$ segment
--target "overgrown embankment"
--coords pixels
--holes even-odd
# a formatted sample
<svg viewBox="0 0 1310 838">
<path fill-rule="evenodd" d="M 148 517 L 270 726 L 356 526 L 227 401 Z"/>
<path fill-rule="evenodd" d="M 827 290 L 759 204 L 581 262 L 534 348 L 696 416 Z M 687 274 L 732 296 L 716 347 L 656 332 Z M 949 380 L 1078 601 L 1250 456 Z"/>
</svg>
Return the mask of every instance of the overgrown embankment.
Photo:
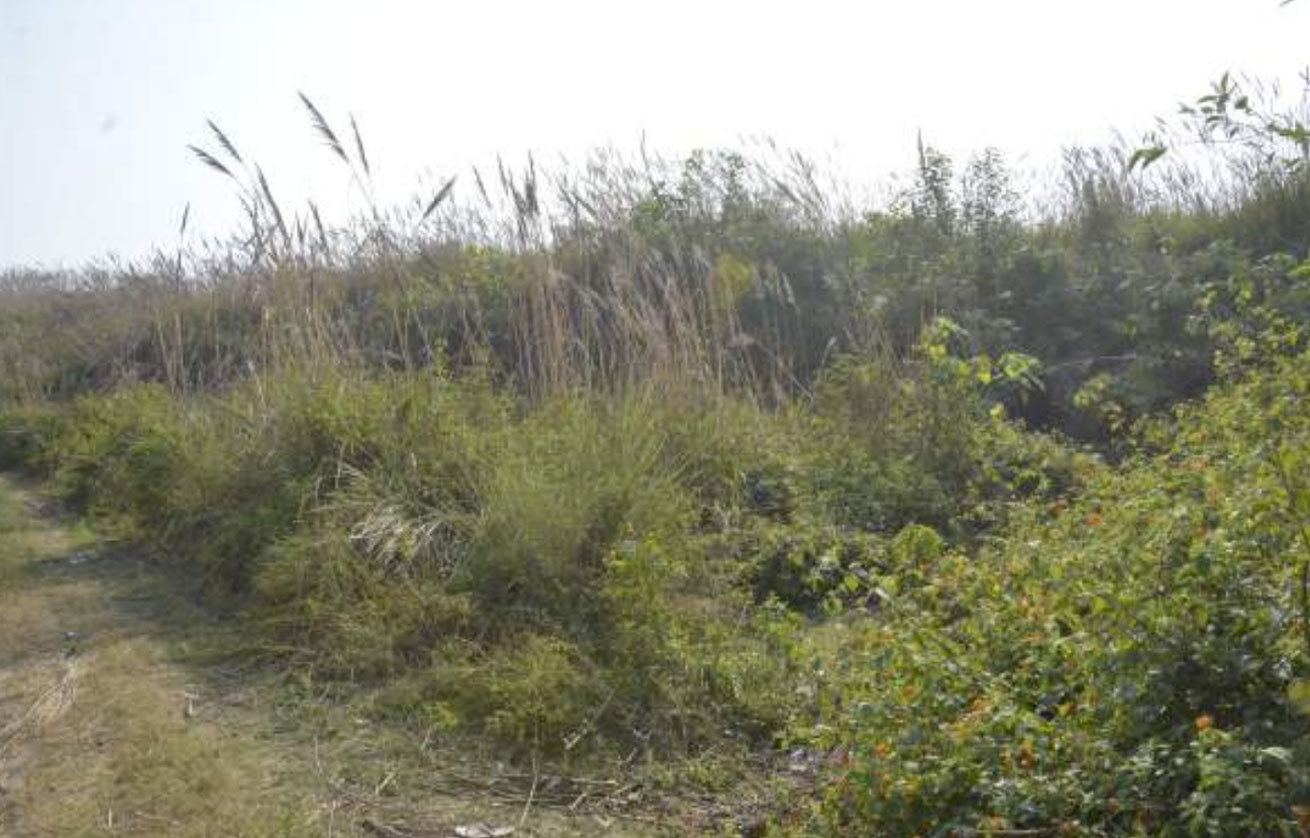
<svg viewBox="0 0 1310 838">
<path fill-rule="evenodd" d="M 48 473 L 65 501 L 203 576 L 214 596 L 231 598 L 261 633 L 255 651 L 328 677 L 388 681 L 398 712 L 440 724 L 470 724 L 512 746 L 553 755 L 602 749 L 685 753 L 730 736 L 746 745 L 772 742 L 794 708 L 795 634 L 805 614 L 816 615 L 850 569 L 892 549 L 901 527 L 935 525 L 963 542 L 1006 517 L 1006 504 L 1023 493 L 1056 495 L 1072 482 L 1074 456 L 1049 441 L 1026 437 L 989 413 L 977 395 L 976 366 L 934 361 L 917 378 L 893 377 L 878 365 L 839 364 L 820 383 L 817 409 L 774 414 L 739 398 L 652 386 L 620 396 L 580 395 L 527 405 L 479 380 L 425 372 L 362 376 L 331 370 L 285 370 L 218 394 L 175 398 L 159 387 L 142 386 L 79 400 L 64 410 L 12 414 L 7 432 L 13 456 Z M 885 421 L 865 426 L 875 410 Z"/>
<path fill-rule="evenodd" d="M 290 666 L 311 682 L 349 682 L 370 690 L 375 717 L 423 730 L 487 737 L 509 752 L 562 764 L 602 766 L 643 754 L 716 786 L 740 774 L 743 759 L 788 742 L 801 771 L 828 776 L 816 809 L 792 799 L 797 827 L 826 833 L 923 831 L 948 824 L 1158 834 L 1185 823 L 1222 835 L 1291 829 L 1308 791 L 1307 640 L 1302 585 L 1308 512 L 1302 465 L 1310 454 L 1309 356 L 1270 357 L 1241 372 L 1203 401 L 1143 427 L 1137 449 L 1114 469 L 1008 426 L 977 399 L 978 369 L 926 344 L 921 377 L 895 379 L 895 401 L 879 391 L 879 367 L 839 365 L 823 381 L 809 410 L 776 414 L 738 401 L 664 392 L 519 405 L 480 382 L 413 373 L 360 379 L 287 373 L 219 394 L 177 399 L 152 386 L 83 399 L 66 410 L 10 413 L 5 432 L 12 452 L 49 473 L 60 494 L 100 521 L 204 577 L 207 592 L 242 616 L 245 654 Z M 881 428 L 914 427 L 914 434 L 863 436 L 865 415 L 895 404 Z"/>
<path fill-rule="evenodd" d="M 913 185 L 890 207 L 854 208 L 828 194 L 802 160 L 780 171 L 728 152 L 635 170 L 601 162 L 572 178 L 501 171 L 499 205 L 478 176 L 484 209 L 453 203 L 446 187 L 413 217 L 372 212 L 350 230 L 284 215 L 263 177 L 250 177 L 230 138 L 214 129 L 223 154 L 203 158 L 241 188 L 252 230 L 219 257 L 187 250 L 140 272 L 9 279 L 0 316 L 0 458 L 45 476 L 63 502 L 196 579 L 201 597 L 240 627 L 229 654 L 289 674 L 307 689 L 365 694 L 368 718 L 418 737 L 471 741 L 522 764 L 639 777 L 639 788 L 716 789 L 754 781 L 777 833 L 904 835 L 1294 835 L 1307 832 L 1310 654 L 1305 327 L 1310 309 L 1310 180 L 1271 153 L 1288 139 L 1272 129 L 1215 184 L 1178 169 L 1143 180 L 1113 151 L 1070 154 L 1067 191 L 1038 214 L 1022 210 L 998 155 L 980 154 L 957 179 L 947 158 L 923 145 Z M 336 142 L 323 114 L 310 106 L 317 132 Z"/>
</svg>

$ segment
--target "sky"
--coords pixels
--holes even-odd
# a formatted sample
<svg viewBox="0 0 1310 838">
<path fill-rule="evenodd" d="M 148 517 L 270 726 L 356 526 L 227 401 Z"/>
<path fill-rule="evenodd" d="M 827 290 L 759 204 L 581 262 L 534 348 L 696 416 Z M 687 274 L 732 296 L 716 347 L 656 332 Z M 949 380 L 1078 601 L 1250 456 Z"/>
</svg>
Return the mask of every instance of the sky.
<svg viewBox="0 0 1310 838">
<path fill-rule="evenodd" d="M 1280 6 L 1278 0 L 797 0 L 426 0 L 221 0 L 0 0 L 0 269 L 19 265 L 74 266 L 113 254 L 128 260 L 177 245 L 182 208 L 192 205 L 188 236 L 218 235 L 236 227 L 239 208 L 231 185 L 196 162 L 186 145 L 213 145 L 205 121 L 215 119 L 245 155 L 259 161 L 284 205 L 311 198 L 342 214 L 356 201 L 348 178 L 316 139 L 295 94 L 304 90 L 338 127 L 353 113 L 364 135 L 383 200 L 398 200 L 494 157 L 580 160 L 593 147 L 649 148 L 669 154 L 766 137 L 826 161 L 855 183 L 873 183 L 911 165 L 916 134 L 957 155 L 995 145 L 1021 166 L 1053 159 L 1065 145 L 1106 141 L 1114 130 L 1140 133 L 1229 70 L 1292 85 L 1310 62 L 1310 0 Z"/>
</svg>

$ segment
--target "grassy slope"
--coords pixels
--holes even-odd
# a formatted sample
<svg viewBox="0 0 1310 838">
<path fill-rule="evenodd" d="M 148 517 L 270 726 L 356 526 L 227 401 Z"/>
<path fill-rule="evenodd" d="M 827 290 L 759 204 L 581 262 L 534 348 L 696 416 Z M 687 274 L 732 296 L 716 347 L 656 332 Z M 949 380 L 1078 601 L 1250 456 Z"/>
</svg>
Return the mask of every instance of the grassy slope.
<svg viewBox="0 0 1310 838">
<path fill-rule="evenodd" d="M 418 795 L 461 783 L 440 764 L 460 748 L 517 763 L 508 794 L 547 807 L 594 800 L 576 780 L 536 784 L 540 771 L 622 784 L 622 797 L 743 786 L 798 830 L 824 834 L 1221 835 L 1306 833 L 1306 723 L 1296 701 L 1310 666 L 1293 576 L 1310 544 L 1296 541 L 1310 504 L 1270 463 L 1305 463 L 1304 324 L 1310 315 L 1310 267 L 1303 262 L 1310 179 L 1269 162 L 1287 138 L 1263 125 L 1217 193 L 1197 186 L 1184 170 L 1141 178 L 1113 151 L 1069 155 L 1068 190 L 1042 222 L 1025 222 L 999 159 L 984 154 L 955 179 L 950 160 L 925 148 L 916 180 L 892 208 L 854 208 L 826 195 L 803 160 L 782 171 L 724 152 L 638 170 L 600 161 L 573 180 L 501 171 L 502 209 L 446 205 L 430 219 L 368 212 L 355 228 L 293 237 L 266 184 L 245 184 L 252 230 L 228 249 L 161 256 L 148 270 L 3 277 L 0 291 L 0 458 L 47 475 L 64 502 L 195 583 L 188 592 L 225 615 L 224 665 L 285 676 L 276 715 L 288 756 L 309 741 L 334 790 L 318 806 Z M 1195 396 L 1218 379 L 1225 383 L 1140 447 L 1131 421 Z M 1098 445 L 1116 467 L 1006 420 L 1016 414 Z M 774 784 L 781 761 L 802 790 L 782 803 Z M 43 614 L 38 596 L 12 614 Z"/>
<path fill-rule="evenodd" d="M 580 801 L 573 819 L 560 812 L 560 793 L 574 788 L 559 779 L 525 810 L 528 787 L 524 777 L 498 779 L 457 751 L 367 722 L 350 703 L 317 699 L 257 673 L 232 671 L 214 663 L 216 650 L 232 642 L 231 625 L 196 607 L 184 581 L 96 542 L 91 533 L 34 514 L 39 496 L 7 479 L 0 483 L 0 783 L 0 834 L 16 836 L 221 836 L 374 835 L 387 828 L 447 835 L 455 825 L 481 822 L 521 824 L 521 835 L 638 834 L 641 817 Z M 599 800 L 614 789 L 601 783 L 592 795 Z"/>
<path fill-rule="evenodd" d="M 1305 549 L 1296 539 L 1310 507 L 1292 497 L 1274 464 L 1285 462 L 1296 495 L 1310 445 L 1310 355 L 1273 355 L 1236 370 L 1204 400 L 1147 427 L 1141 448 L 1116 468 L 1077 457 L 974 412 L 960 414 L 962 455 L 979 456 L 980 472 L 1022 466 L 1012 479 L 1046 489 L 994 499 L 1004 518 L 981 542 L 960 533 L 953 547 L 926 526 L 911 524 L 889 539 L 814 523 L 817 509 L 880 516 L 899 487 L 915 510 L 917 493 L 893 478 L 871 498 L 846 486 L 886 467 L 875 446 L 853 442 L 879 395 L 876 369 L 846 368 L 820 389 L 812 417 L 768 415 L 720 404 L 690 427 L 687 404 L 663 420 L 655 402 L 563 402 L 535 411 L 490 414 L 455 383 L 329 381 L 309 397 L 287 378 L 290 401 L 264 388 L 266 434 L 242 433 L 242 395 L 178 403 L 155 391 L 128 391 L 82 403 L 46 442 L 64 492 L 137 537 L 184 549 L 168 559 L 203 571 L 243 557 L 254 514 L 278 495 L 256 494 L 215 506 L 212 500 L 314 483 L 315 470 L 296 478 L 297 463 L 353 475 L 330 492 L 318 480 L 317 508 L 272 521 L 280 529 L 248 569 L 257 585 L 231 602 L 252 605 L 231 644 L 289 660 L 301 701 L 319 695 L 340 736 L 356 712 L 377 736 L 521 747 L 520 784 L 541 755 L 550 774 L 595 769 L 640 752 L 649 762 L 631 776 L 648 796 L 668 781 L 723 786 L 780 733 L 820 755 L 826 787 L 809 806 L 803 795 L 791 801 L 795 829 L 820 834 L 946 834 L 951 828 L 1063 830 L 1064 834 L 1290 834 L 1307 799 L 1307 723 L 1294 698 L 1308 668 L 1295 583 Z M 459 497 L 408 494 L 453 483 L 404 475 L 452 475 L 466 455 L 481 467 L 471 528 L 451 539 L 371 547 L 351 537 L 380 520 L 402 536 L 461 508 Z M 687 512 L 715 497 L 715 456 L 751 466 L 749 503 L 714 507 L 729 524 Z M 371 782 L 406 793 L 429 788 L 441 773 L 431 765 L 367 772 Z M 944 393 L 919 380 L 931 405 L 968 403 L 951 376 L 974 368 L 944 358 Z M 421 575 L 444 551 L 461 549 L 473 576 Z M 460 616 L 415 657 L 412 632 L 453 609 Z M 791 603 L 751 608 L 743 580 Z M 322 461 L 303 453 L 327 434 L 326 450 L 357 452 Z M 583 563 L 598 532 L 605 549 L 599 567 Z M 645 724 L 651 748 L 633 747 L 629 725 Z M 535 580 L 523 595 L 506 596 L 517 580 Z M 583 748 L 555 744 L 578 730 Z"/>
</svg>

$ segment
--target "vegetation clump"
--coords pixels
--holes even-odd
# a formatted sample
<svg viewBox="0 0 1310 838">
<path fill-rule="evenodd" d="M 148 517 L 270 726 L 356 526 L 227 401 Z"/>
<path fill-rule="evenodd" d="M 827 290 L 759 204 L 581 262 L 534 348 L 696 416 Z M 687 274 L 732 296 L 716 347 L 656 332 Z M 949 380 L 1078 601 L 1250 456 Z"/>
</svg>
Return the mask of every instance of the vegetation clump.
<svg viewBox="0 0 1310 838">
<path fill-rule="evenodd" d="M 408 212 L 370 211 L 343 230 L 283 212 L 262 173 L 213 125 L 219 151 L 196 153 L 239 187 L 251 229 L 227 248 L 163 255 L 149 268 L 56 275 L 11 272 L 0 286 L 0 463 L 41 473 L 64 503 L 203 581 L 206 602 L 238 619 L 249 655 L 308 684 L 369 692 L 376 715 L 440 735 L 477 737 L 516 760 L 687 766 L 716 752 L 739 772 L 797 754 L 813 756 L 776 804 L 776 834 L 963 835 L 1306 835 L 1310 824 L 1310 358 L 1304 338 L 1310 302 L 1308 171 L 1273 153 L 1289 138 L 1276 131 L 1243 135 L 1264 144 L 1216 151 L 1229 176 L 1203 188 L 1182 162 L 1132 172 L 1141 157 L 1114 150 L 1070 152 L 1064 193 L 1042 208 L 1023 207 L 1000 155 L 986 150 L 962 168 L 921 142 L 914 185 L 889 207 L 857 208 L 832 196 L 808 163 L 709 151 L 639 169 L 613 158 L 557 177 L 501 169 L 499 189 L 450 182 Z M 362 138 L 344 145 L 308 98 L 313 125 L 361 182 L 369 176 Z"/>
</svg>

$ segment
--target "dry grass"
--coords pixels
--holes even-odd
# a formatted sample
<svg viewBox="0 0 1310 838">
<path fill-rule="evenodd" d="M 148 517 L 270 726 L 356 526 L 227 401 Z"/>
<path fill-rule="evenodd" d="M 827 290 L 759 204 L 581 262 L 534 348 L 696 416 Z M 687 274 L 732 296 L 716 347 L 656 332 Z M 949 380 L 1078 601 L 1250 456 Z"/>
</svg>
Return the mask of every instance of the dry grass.
<svg viewBox="0 0 1310 838">
<path fill-rule="evenodd" d="M 287 836 L 321 834 L 317 826 L 320 814 L 310 790 L 295 785 L 293 768 L 282 761 L 269 745 L 233 736 L 219 724 L 192 716 L 186 711 L 195 704 L 180 673 L 161 659 L 161 650 L 149 641 L 133 639 L 114 642 L 77 664 L 81 676 L 75 700 L 65 701 L 61 717 L 35 729 L 25 743 L 26 765 L 13 796 L 23 829 L 34 835 L 231 836 Z"/>
<path fill-rule="evenodd" d="M 294 774 L 265 743 L 232 735 L 221 725 L 197 715 L 186 673 L 170 661 L 167 642 L 147 636 L 143 625 L 122 608 L 124 590 L 101 571 L 87 549 L 89 536 L 34 516 L 22 502 L 32 496 L 0 486 L 0 661 L 0 834 L 44 836 L 116 835 L 201 836 L 322 834 L 315 828 L 320 812 L 309 790 L 290 788 L 280 777 Z"/>
</svg>

